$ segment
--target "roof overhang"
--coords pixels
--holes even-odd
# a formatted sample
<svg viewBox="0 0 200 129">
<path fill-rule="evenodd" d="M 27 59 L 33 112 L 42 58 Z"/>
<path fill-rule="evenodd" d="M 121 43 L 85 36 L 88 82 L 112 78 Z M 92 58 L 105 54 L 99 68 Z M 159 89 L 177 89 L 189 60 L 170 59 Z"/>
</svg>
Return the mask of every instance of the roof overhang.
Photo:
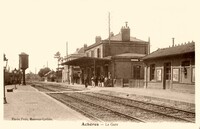
<svg viewBox="0 0 200 129">
<path fill-rule="evenodd" d="M 151 56 L 153 57 L 146 55 L 148 56 L 146 56 L 141 59 L 145 61 L 149 60 L 162 59 L 170 58 L 179 57 L 188 58 L 186 57 L 192 58 L 193 57 L 194 59 L 195 55 L 195 52 L 193 51 L 194 52 L 190 52 L 178 54 L 173 54 L 169 55 L 171 54 L 167 55 L 155 56 Z"/>
<path fill-rule="evenodd" d="M 88 57 L 82 57 L 68 61 L 65 62 L 60 65 L 65 65 L 80 66 L 87 66 L 94 65 L 94 63 L 97 64 L 105 64 L 110 62 L 111 60 L 112 59 L 102 58 Z"/>
</svg>

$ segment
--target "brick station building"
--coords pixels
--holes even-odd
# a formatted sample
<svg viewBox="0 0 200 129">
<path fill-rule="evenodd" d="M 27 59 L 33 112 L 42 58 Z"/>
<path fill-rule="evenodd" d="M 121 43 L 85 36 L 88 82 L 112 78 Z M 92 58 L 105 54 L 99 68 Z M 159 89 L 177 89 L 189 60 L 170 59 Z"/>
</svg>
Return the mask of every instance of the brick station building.
<svg viewBox="0 0 200 129">
<path fill-rule="evenodd" d="M 113 80 L 115 80 L 114 86 L 123 86 L 125 82 L 126 83 L 131 83 L 130 87 L 131 86 L 137 86 L 133 84 L 133 83 L 137 83 L 134 81 L 136 80 L 142 81 L 136 85 L 139 86 L 144 86 L 143 82 L 144 78 L 144 64 L 141 59 L 143 57 L 149 54 L 150 50 L 149 46 L 149 42 L 138 39 L 130 36 L 130 29 L 126 23 L 126 26 L 123 26 L 120 33 L 115 35 L 111 33 L 109 38 L 102 40 L 100 36 L 95 37 L 95 43 L 89 46 L 85 46 L 84 50 L 85 56 L 72 60 L 61 63 L 64 65 L 75 66 L 79 66 L 81 70 L 81 82 L 84 83 L 84 76 L 88 76 L 89 78 L 89 82 L 91 82 L 91 78 L 94 74 L 97 78 L 101 75 L 110 79 L 113 87 Z"/>
<path fill-rule="evenodd" d="M 196 43 L 192 42 L 190 43 L 184 44 L 167 48 L 159 49 L 155 51 L 143 58 L 143 60 L 145 64 L 145 77 L 144 75 L 145 81 L 145 87 L 148 88 L 168 89 L 187 92 L 194 93 L 195 89 L 195 44 Z"/>
</svg>

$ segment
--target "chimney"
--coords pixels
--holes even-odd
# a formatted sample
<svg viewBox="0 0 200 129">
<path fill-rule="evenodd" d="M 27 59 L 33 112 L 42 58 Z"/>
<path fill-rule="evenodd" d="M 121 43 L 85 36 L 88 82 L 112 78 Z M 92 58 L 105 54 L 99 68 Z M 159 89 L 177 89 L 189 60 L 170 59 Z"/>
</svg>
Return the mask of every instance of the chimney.
<svg viewBox="0 0 200 129">
<path fill-rule="evenodd" d="M 130 29 L 127 24 L 129 22 L 126 22 L 126 26 L 123 26 L 121 29 L 122 42 L 123 41 L 130 41 Z"/>
<path fill-rule="evenodd" d="M 176 38 L 172 38 L 172 47 L 174 47 L 174 39 Z"/>
<path fill-rule="evenodd" d="M 112 31 L 110 34 L 110 37 L 113 37 L 114 35 L 114 33 Z"/>
<path fill-rule="evenodd" d="M 87 44 L 84 44 L 84 53 L 86 49 L 87 48 Z"/>
<path fill-rule="evenodd" d="M 101 36 L 96 36 L 95 41 L 95 43 L 101 43 Z"/>
</svg>

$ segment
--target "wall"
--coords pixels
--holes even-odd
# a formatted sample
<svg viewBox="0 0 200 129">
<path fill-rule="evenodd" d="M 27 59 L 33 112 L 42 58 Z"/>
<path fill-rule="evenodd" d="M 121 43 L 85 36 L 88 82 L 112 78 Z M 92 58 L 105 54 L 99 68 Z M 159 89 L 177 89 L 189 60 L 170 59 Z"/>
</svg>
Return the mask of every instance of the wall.
<svg viewBox="0 0 200 129">
<path fill-rule="evenodd" d="M 148 82 L 144 84 L 145 87 L 150 88 L 163 89 L 164 71 L 164 63 L 169 62 L 171 62 L 171 79 L 169 82 L 169 87 L 166 88 L 169 89 L 174 90 L 178 91 L 177 90 L 181 92 L 192 92 L 193 94 L 195 87 L 195 80 L 193 81 L 192 79 L 193 73 L 192 69 L 194 68 L 195 70 L 195 62 L 194 55 L 192 54 L 185 54 L 187 55 L 182 55 L 176 56 L 166 57 L 158 59 L 152 59 L 147 61 L 145 60 L 146 67 L 145 72 L 145 83 L 146 81 Z M 155 79 L 150 81 L 150 65 L 155 63 Z M 190 61 L 190 65 L 185 67 L 187 70 L 187 75 L 185 78 L 184 71 L 184 67 L 181 65 L 183 61 Z M 160 81 L 159 82 L 156 78 L 157 77 L 156 72 L 157 69 L 161 69 L 162 72 L 161 75 L 162 80 Z"/>
<path fill-rule="evenodd" d="M 195 88 L 194 84 L 173 84 L 173 90 L 183 92 L 191 93 L 195 93 Z"/>
<path fill-rule="evenodd" d="M 110 53 L 109 50 L 109 45 L 107 44 L 105 44 L 105 52 L 104 50 L 105 55 L 104 53 L 105 56 L 112 55 L 112 56 L 125 53 L 134 53 L 143 54 L 147 54 L 148 50 L 148 44 L 136 44 L 132 42 L 133 43 L 122 43 L 124 42 L 118 43 L 113 43 L 112 41 L 110 48 Z"/>
<path fill-rule="evenodd" d="M 163 89 L 163 85 L 162 87 L 163 83 L 164 82 L 148 82 L 148 84 L 147 88 L 154 89 Z"/>
<path fill-rule="evenodd" d="M 123 79 L 124 83 L 128 83 L 129 81 L 129 79 L 134 79 L 134 66 L 140 65 L 138 66 L 142 67 L 139 69 L 141 69 L 140 73 L 139 73 L 142 80 L 145 78 L 143 78 L 144 76 L 144 63 L 142 62 L 135 62 L 131 61 L 131 58 L 126 58 L 128 59 L 122 58 L 113 58 L 112 61 L 112 77 L 116 79 Z"/>
<path fill-rule="evenodd" d="M 97 50 L 99 47 L 100 51 L 100 58 L 104 57 L 103 56 L 103 44 L 99 44 L 99 45 L 94 47 L 90 49 L 85 51 L 86 55 L 90 56 L 88 57 L 92 57 L 92 56 L 91 52 L 93 51 L 94 52 L 94 56 L 93 57 L 97 57 Z M 87 53 L 88 53 L 88 54 L 87 55 Z"/>
<path fill-rule="evenodd" d="M 115 61 L 115 72 L 116 78 L 122 78 L 126 79 L 131 78 L 131 70 L 132 68 L 131 69 L 131 65 L 132 67 L 131 62 L 125 62 Z"/>
</svg>

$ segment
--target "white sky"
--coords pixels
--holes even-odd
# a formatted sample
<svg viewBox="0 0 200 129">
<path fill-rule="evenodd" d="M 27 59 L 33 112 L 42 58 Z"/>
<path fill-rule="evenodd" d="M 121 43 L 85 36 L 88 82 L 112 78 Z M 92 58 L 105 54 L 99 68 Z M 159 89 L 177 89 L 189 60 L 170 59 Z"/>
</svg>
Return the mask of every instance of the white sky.
<svg viewBox="0 0 200 129">
<path fill-rule="evenodd" d="M 66 42 L 68 42 L 69 54 L 75 52 L 76 48 L 84 47 L 83 46 L 85 42 L 89 45 L 93 44 L 95 40 L 95 36 L 101 36 L 103 40 L 108 37 L 108 12 L 111 12 L 111 31 L 115 34 L 119 33 L 121 27 L 125 25 L 125 21 L 128 21 L 128 24 L 131 29 L 131 36 L 147 41 L 149 36 L 151 39 L 151 52 L 159 48 L 167 47 L 172 44 L 172 37 L 175 37 L 175 44 L 191 41 L 195 41 L 197 46 L 200 40 L 200 20 L 199 16 L 200 8 L 199 9 L 200 2 L 197 0 L 152 0 L 99 0 L 46 0 L 2 0 L 0 3 L 0 18 L 1 16 L 0 25 L 0 41 L 3 46 L 3 51 L 9 60 L 8 64 L 11 69 L 18 68 L 19 53 L 24 52 L 29 55 L 29 69 L 25 72 L 34 72 L 47 65 L 47 60 L 50 68 L 55 70 L 57 63 L 56 59 L 54 59 L 54 54 L 58 51 L 60 51 L 63 57 L 66 53 Z"/>
</svg>

